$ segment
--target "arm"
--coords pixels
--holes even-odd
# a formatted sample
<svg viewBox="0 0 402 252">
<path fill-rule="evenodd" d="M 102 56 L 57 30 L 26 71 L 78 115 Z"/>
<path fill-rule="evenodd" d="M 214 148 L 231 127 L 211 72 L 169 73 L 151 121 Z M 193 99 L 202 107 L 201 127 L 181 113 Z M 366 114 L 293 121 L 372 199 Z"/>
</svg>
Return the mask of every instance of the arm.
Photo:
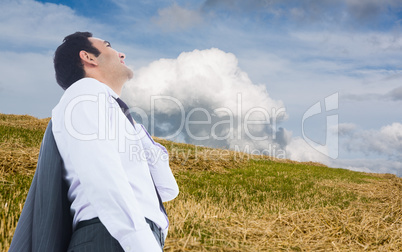
<svg viewBox="0 0 402 252">
<path fill-rule="evenodd" d="M 170 168 L 169 163 L 169 158 L 168 153 L 165 147 L 154 141 L 146 130 L 144 126 L 140 124 L 135 124 L 141 126 L 139 130 L 141 130 L 141 141 L 144 148 L 147 153 L 147 160 L 150 171 L 156 187 L 161 197 L 163 202 L 169 201 L 177 197 L 179 190 L 178 186 Z"/>
</svg>

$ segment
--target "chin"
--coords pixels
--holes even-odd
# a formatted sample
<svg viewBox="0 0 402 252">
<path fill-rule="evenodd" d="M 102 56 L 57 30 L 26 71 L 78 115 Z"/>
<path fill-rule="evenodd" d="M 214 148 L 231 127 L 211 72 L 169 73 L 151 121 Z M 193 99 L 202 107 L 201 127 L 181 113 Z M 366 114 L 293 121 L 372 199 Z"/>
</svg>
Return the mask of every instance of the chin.
<svg viewBox="0 0 402 252">
<path fill-rule="evenodd" d="M 129 69 L 128 76 L 127 74 L 128 80 L 131 80 L 133 77 L 133 71 Z"/>
</svg>

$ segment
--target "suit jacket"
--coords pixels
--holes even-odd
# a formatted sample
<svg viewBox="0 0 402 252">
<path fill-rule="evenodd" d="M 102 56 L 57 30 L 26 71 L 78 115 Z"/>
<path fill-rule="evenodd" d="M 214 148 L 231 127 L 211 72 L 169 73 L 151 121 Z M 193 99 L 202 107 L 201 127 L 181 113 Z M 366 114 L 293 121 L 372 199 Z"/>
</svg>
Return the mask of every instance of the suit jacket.
<svg viewBox="0 0 402 252">
<path fill-rule="evenodd" d="M 45 132 L 41 145 L 36 171 L 22 212 L 18 222 L 10 248 L 8 252 L 58 252 L 66 251 L 68 247 L 72 233 L 72 217 L 70 213 L 70 203 L 67 197 L 68 186 L 66 182 L 63 178 L 63 162 L 54 139 L 52 128 L 52 121 L 50 121 Z"/>
</svg>

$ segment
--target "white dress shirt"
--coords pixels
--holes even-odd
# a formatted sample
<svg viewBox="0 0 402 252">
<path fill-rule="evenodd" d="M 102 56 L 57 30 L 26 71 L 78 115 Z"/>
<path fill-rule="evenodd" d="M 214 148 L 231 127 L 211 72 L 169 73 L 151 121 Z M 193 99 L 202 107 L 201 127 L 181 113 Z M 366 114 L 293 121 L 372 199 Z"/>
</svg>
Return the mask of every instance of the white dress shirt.
<svg viewBox="0 0 402 252">
<path fill-rule="evenodd" d="M 134 128 L 115 100 L 118 96 L 110 87 L 92 78 L 85 78 L 76 82 L 66 90 L 60 101 L 52 111 L 53 133 L 65 166 L 64 176 L 69 185 L 68 197 L 72 203 L 71 208 L 73 216 L 73 229 L 81 221 L 98 217 L 113 237 L 117 239 L 125 251 L 161 251 L 159 246 L 144 217 L 151 220 L 161 227 L 166 236 L 169 223 L 165 214 L 161 211 L 154 185 L 154 183 L 163 202 L 174 199 L 179 193 L 177 184 L 169 166 L 168 154 L 163 146 L 154 142 L 149 136 L 142 125 L 136 123 Z"/>
</svg>

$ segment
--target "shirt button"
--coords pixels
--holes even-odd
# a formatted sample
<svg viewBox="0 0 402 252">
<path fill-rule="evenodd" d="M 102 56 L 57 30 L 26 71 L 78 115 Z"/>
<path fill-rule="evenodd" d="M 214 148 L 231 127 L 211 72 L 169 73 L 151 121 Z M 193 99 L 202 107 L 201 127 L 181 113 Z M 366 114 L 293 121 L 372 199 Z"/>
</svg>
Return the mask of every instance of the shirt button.
<svg viewBox="0 0 402 252">
<path fill-rule="evenodd" d="M 131 251 L 131 249 L 128 245 L 125 250 L 127 251 Z"/>
</svg>

